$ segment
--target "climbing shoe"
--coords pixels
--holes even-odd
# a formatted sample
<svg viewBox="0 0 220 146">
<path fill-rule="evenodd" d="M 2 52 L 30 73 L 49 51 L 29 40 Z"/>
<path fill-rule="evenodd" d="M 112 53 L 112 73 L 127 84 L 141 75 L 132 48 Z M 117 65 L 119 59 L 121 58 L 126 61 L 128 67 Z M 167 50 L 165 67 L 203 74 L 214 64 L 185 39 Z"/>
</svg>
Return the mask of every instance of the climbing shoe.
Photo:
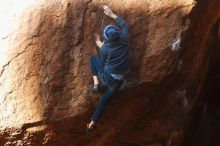
<svg viewBox="0 0 220 146">
<path fill-rule="evenodd" d="M 89 90 L 94 92 L 98 92 L 99 90 L 99 85 L 96 85 L 90 84 L 88 87 Z"/>
<path fill-rule="evenodd" d="M 93 91 L 98 92 L 99 90 L 99 84 L 95 85 L 93 85 L 92 90 Z"/>
</svg>

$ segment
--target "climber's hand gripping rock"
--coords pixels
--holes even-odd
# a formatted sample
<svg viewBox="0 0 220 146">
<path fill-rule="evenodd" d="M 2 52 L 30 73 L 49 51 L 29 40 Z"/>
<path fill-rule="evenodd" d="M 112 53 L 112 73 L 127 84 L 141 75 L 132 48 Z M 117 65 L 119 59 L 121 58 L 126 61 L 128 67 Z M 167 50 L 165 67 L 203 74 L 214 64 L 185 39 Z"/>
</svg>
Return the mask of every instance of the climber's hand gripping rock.
<svg viewBox="0 0 220 146">
<path fill-rule="evenodd" d="M 105 6 L 103 6 L 104 12 L 107 16 L 112 17 L 114 19 L 117 17 L 112 11 L 110 8 L 111 7 Z"/>
</svg>

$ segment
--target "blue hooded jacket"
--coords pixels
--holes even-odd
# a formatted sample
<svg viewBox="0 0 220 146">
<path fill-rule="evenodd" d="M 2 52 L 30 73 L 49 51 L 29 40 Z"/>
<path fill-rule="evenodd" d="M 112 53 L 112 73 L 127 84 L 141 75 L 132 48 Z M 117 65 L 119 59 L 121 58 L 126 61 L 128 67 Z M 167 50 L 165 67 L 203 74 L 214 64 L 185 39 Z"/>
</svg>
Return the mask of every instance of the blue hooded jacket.
<svg viewBox="0 0 220 146">
<path fill-rule="evenodd" d="M 130 64 L 128 58 L 128 25 L 124 20 L 119 17 L 118 16 L 115 20 L 116 22 L 120 27 L 120 29 L 117 29 L 117 27 L 113 28 L 115 26 L 106 26 L 110 28 L 105 28 L 104 32 L 103 33 L 105 40 L 104 44 L 103 45 L 100 50 L 101 63 L 101 67 L 104 68 L 104 71 L 109 73 L 112 74 L 118 74 L 123 75 L 128 74 L 131 70 Z M 107 33 L 107 34 L 104 33 L 108 32 Z"/>
</svg>

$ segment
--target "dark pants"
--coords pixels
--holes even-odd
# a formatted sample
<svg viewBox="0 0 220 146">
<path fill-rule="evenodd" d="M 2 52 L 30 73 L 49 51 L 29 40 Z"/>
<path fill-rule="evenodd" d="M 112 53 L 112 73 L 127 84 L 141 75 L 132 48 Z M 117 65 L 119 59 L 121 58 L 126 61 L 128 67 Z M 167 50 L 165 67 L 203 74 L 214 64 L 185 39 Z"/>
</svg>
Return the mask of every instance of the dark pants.
<svg viewBox="0 0 220 146">
<path fill-rule="evenodd" d="M 98 76 L 99 80 L 106 86 L 106 90 L 105 91 L 100 98 L 99 102 L 94 113 L 92 117 L 92 119 L 95 123 L 99 119 L 104 110 L 107 103 L 110 98 L 111 97 L 116 93 L 123 83 L 123 80 L 118 80 L 113 78 L 109 73 L 105 72 L 103 68 L 101 68 L 100 61 L 100 57 L 97 55 L 92 55 L 90 61 L 91 68 L 91 72 L 93 76 Z"/>
</svg>

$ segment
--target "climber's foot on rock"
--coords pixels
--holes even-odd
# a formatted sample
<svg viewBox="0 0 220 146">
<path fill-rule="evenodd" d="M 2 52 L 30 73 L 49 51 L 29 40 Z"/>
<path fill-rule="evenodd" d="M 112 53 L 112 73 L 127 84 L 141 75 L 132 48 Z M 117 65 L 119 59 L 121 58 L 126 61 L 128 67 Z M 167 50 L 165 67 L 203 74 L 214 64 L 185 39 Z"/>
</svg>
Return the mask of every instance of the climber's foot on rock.
<svg viewBox="0 0 220 146">
<path fill-rule="evenodd" d="M 94 92 L 98 92 L 100 87 L 99 88 L 99 84 L 94 85 L 96 84 L 90 84 L 88 87 L 89 90 Z"/>
<path fill-rule="evenodd" d="M 92 88 L 92 91 L 98 92 L 99 90 L 99 84 L 94 85 L 96 84 L 94 84 Z"/>
<path fill-rule="evenodd" d="M 87 124 L 87 131 L 92 131 L 94 129 L 95 125 L 95 124 L 92 120 L 91 122 Z"/>
</svg>

